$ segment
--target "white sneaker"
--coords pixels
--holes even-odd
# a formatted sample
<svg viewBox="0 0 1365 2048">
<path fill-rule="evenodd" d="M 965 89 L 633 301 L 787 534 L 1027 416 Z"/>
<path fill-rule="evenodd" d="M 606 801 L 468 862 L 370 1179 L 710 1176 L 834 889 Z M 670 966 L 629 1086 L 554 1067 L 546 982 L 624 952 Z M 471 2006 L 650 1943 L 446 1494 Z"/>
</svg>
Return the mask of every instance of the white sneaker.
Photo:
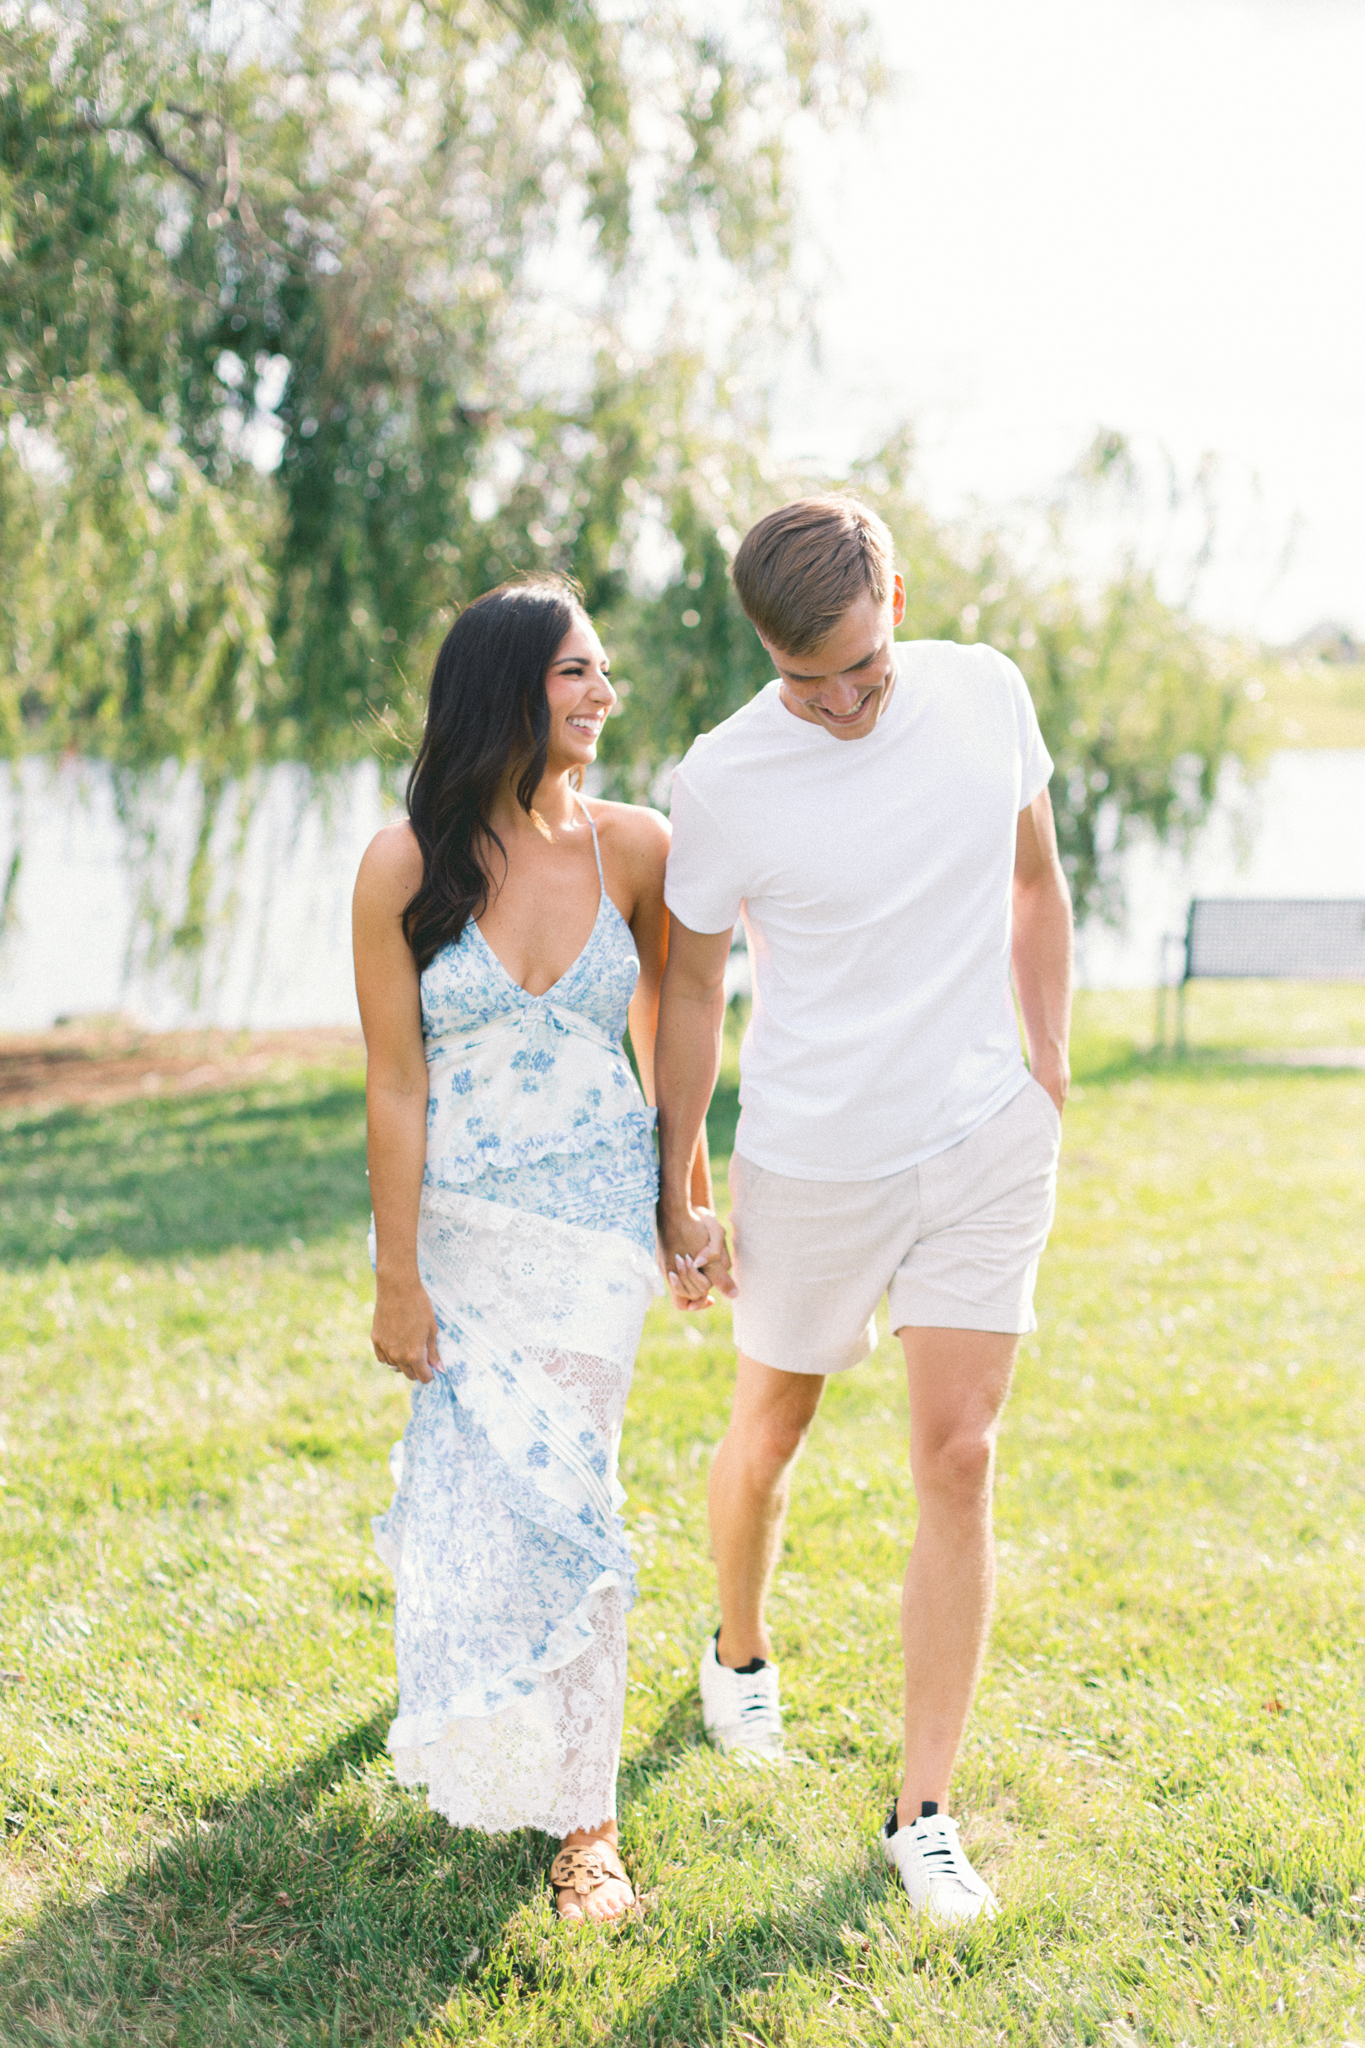
<svg viewBox="0 0 1365 2048">
<path fill-rule="evenodd" d="M 987 1883 L 975 1872 L 959 1842 L 955 1819 L 936 1813 L 901 1826 L 894 1801 L 879 1838 L 888 1865 L 896 1871 L 914 1908 L 945 1924 L 969 1922 L 979 1917 L 995 1919 L 999 1904 Z"/>
<path fill-rule="evenodd" d="M 725 1753 L 738 1755 L 743 1759 L 778 1761 L 783 1757 L 783 1740 L 777 1664 L 765 1661 L 757 1671 L 734 1670 L 718 1662 L 715 1637 L 709 1640 L 701 1661 L 699 1677 L 704 1726 L 709 1739 Z"/>
</svg>

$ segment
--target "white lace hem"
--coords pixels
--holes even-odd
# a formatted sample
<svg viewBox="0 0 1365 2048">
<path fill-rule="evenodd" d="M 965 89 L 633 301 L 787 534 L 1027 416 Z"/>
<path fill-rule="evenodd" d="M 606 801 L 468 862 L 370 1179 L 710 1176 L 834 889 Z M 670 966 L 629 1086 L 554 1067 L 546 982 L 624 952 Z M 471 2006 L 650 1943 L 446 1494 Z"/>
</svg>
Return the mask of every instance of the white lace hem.
<svg viewBox="0 0 1365 2048">
<path fill-rule="evenodd" d="M 421 1744 L 404 1741 L 396 1721 L 387 1740 L 398 1783 L 411 1787 L 426 1786 L 428 1806 L 452 1824 L 496 1835 L 531 1826 L 557 1837 L 615 1818 L 617 1774 L 625 1695 L 625 1618 L 619 1586 L 601 1584 L 589 1595 L 591 1642 L 575 1661 L 554 1671 L 543 1667 L 532 1689 L 494 1715 L 452 1718 L 435 1739 Z"/>
</svg>

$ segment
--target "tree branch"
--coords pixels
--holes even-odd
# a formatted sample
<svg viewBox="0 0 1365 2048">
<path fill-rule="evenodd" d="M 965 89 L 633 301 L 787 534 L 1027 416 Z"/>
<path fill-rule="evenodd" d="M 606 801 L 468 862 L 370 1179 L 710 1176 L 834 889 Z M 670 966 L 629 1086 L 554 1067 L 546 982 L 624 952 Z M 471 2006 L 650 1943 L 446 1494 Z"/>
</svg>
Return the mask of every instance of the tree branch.
<svg viewBox="0 0 1365 2048">
<path fill-rule="evenodd" d="M 131 124 L 133 130 L 143 138 L 161 160 L 202 194 L 208 190 L 208 180 L 169 150 L 160 137 L 152 118 L 151 107 L 149 102 L 141 108 Z"/>
</svg>

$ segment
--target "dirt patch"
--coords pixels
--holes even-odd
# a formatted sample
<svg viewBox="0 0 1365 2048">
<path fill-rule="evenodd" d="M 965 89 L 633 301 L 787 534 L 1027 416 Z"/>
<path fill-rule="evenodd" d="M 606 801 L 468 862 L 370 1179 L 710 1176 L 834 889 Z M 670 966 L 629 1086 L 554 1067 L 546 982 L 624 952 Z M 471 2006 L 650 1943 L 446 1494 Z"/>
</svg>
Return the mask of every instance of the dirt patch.
<svg viewBox="0 0 1365 2048">
<path fill-rule="evenodd" d="M 360 1031 L 341 1027 L 253 1032 L 203 1029 L 151 1034 L 120 1018 L 103 1023 L 83 1022 L 37 1034 L 0 1037 L 0 1108 L 12 1110 L 105 1104 L 145 1096 L 224 1088 L 269 1076 L 282 1078 L 303 1068 L 331 1067 L 351 1072 L 363 1067 L 364 1049 Z"/>
</svg>

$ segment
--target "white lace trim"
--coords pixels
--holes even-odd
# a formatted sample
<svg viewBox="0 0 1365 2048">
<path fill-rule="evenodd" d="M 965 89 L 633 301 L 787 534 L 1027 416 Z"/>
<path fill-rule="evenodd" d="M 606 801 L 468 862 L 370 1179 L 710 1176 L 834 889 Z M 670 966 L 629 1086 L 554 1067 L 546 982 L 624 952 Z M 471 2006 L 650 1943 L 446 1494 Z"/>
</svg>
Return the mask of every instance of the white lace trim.
<svg viewBox="0 0 1365 2048">
<path fill-rule="evenodd" d="M 666 1291 L 657 1261 L 650 1258 L 631 1239 L 616 1231 L 599 1231 L 505 1204 L 466 1195 L 454 1188 L 425 1185 L 421 1197 L 421 1216 L 484 1232 L 512 1233 L 525 1243 L 567 1258 L 575 1265 L 585 1261 L 599 1270 L 606 1264 L 617 1270 L 622 1265 L 647 1283 L 654 1296 Z"/>
<path fill-rule="evenodd" d="M 505 1705 L 491 1711 L 484 1705 L 482 1681 L 446 1703 L 441 1709 L 399 1715 L 390 1726 L 386 1743 L 391 1752 L 425 1753 L 446 1741 L 453 1727 L 494 1727 L 511 1715 L 513 1724 L 534 1699 L 543 1681 L 602 1649 L 597 1632 L 597 1617 L 603 1595 L 614 1591 L 623 1616 L 625 1611 L 620 1575 L 606 1571 L 597 1578 L 582 1601 L 557 1625 L 539 1656 L 496 1674 L 499 1692 L 512 1695 Z"/>
<path fill-rule="evenodd" d="M 615 1789 L 625 1702 L 626 1638 L 624 1610 L 618 1587 L 597 1587 L 590 1597 L 591 1642 L 578 1658 L 558 1670 L 542 1672 L 533 1692 L 495 1716 L 452 1720 L 436 1741 L 420 1746 L 403 1743 L 397 1722 L 388 1740 L 397 1779 L 408 1786 L 426 1785 L 428 1806 L 455 1825 L 499 1834 L 530 1825 L 560 1838 L 579 1828 L 593 1828 L 616 1815 Z"/>
</svg>

